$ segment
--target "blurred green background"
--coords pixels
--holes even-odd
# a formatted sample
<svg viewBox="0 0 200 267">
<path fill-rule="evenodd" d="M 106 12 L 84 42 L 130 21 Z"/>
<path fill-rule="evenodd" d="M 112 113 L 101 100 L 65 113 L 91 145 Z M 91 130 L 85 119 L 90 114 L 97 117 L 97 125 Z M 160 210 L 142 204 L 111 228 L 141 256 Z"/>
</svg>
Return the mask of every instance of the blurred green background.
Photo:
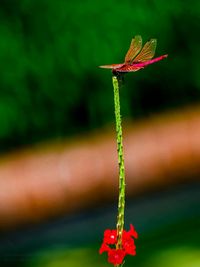
<svg viewBox="0 0 200 267">
<path fill-rule="evenodd" d="M 168 53 L 168 58 L 139 72 L 127 75 L 125 84 L 121 93 L 121 101 L 123 118 L 136 120 L 169 109 L 199 103 L 200 95 L 200 55 L 199 51 L 200 39 L 200 4 L 199 0 L 187 1 L 175 0 L 171 1 L 159 0 L 126 0 L 122 1 L 106 0 L 97 1 L 87 0 L 1 0 L 0 5 L 0 152 L 2 153 L 42 141 L 81 134 L 113 122 L 113 96 L 110 71 L 98 69 L 98 65 L 122 62 L 133 36 L 140 34 L 145 42 L 150 38 L 158 38 L 157 56 Z M 91 211 L 87 214 L 64 220 L 60 229 L 60 222 L 52 222 L 51 226 L 46 225 L 27 230 L 1 237 L 1 266 L 35 266 L 52 267 L 107 266 L 106 257 L 99 257 L 98 250 L 103 231 L 109 221 L 112 228 L 115 223 L 115 213 L 108 207 L 108 216 L 101 220 L 101 211 Z M 152 199 L 147 197 L 145 209 L 142 209 L 140 199 L 136 204 L 138 218 L 142 217 L 140 222 L 130 211 L 129 215 L 130 221 L 135 220 L 137 228 L 145 235 L 138 241 L 138 257 L 127 259 L 126 266 L 161 267 L 178 266 L 196 267 L 200 265 L 198 252 L 199 246 L 199 213 L 191 209 L 199 198 L 185 199 L 186 206 L 175 207 L 170 219 L 176 214 L 178 219 L 170 223 L 165 220 L 161 224 L 163 212 L 158 200 L 152 207 L 160 218 L 154 228 L 148 228 L 149 217 L 144 213 Z M 70 225 L 78 225 L 72 236 L 76 237 L 79 228 L 79 239 L 70 238 Z M 182 193 L 191 197 L 197 185 Z M 82 222 L 94 222 L 89 231 L 90 223 L 84 228 Z M 166 194 L 166 203 L 171 203 Z M 155 222 L 155 218 L 150 221 L 152 226 Z M 141 223 L 146 224 L 142 229 Z M 93 232 L 92 237 L 87 234 Z"/>
<path fill-rule="evenodd" d="M 142 35 L 144 42 L 151 38 L 158 38 L 158 44 L 156 55 L 168 53 L 169 58 L 134 74 L 127 75 L 126 79 L 125 88 L 122 92 L 122 101 L 123 117 L 137 119 L 156 112 L 198 101 L 200 94 L 200 80 L 199 76 L 200 66 L 200 56 L 199 52 L 200 4 L 197 0 L 189 4 L 185 1 L 176 0 L 169 2 L 162 0 L 113 1 L 109 0 L 96 1 L 62 0 L 53 1 L 49 0 L 1 0 L 0 7 L 0 117 L 1 124 L 0 131 L 0 150 L 4 151 L 43 140 L 71 135 L 97 128 L 113 121 L 113 99 L 110 71 L 98 69 L 98 65 L 123 62 L 125 54 L 129 46 L 132 37 L 138 34 Z"/>
</svg>

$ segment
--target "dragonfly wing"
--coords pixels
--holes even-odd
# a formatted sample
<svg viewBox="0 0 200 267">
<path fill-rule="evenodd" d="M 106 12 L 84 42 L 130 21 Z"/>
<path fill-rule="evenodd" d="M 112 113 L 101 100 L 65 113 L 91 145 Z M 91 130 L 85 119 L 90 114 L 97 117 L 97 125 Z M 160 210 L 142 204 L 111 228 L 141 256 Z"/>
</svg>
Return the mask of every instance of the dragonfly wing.
<svg viewBox="0 0 200 267">
<path fill-rule="evenodd" d="M 132 39 L 129 49 L 125 57 L 125 61 L 126 65 L 127 63 L 131 63 L 133 60 L 137 55 L 140 51 L 142 47 L 142 39 L 140 35 L 136 35 L 135 38 Z"/>
<path fill-rule="evenodd" d="M 116 69 L 121 67 L 125 64 L 123 63 L 121 64 L 114 64 L 108 65 L 104 65 L 98 66 L 101 68 L 112 69 Z"/>
<path fill-rule="evenodd" d="M 116 69 L 121 67 L 124 66 L 124 63 L 120 63 L 122 64 L 117 64 L 105 65 L 99 66 L 99 68 L 106 69 Z"/>
<path fill-rule="evenodd" d="M 113 69 L 113 65 L 102 65 L 98 67 L 100 67 L 100 68 Z"/>
<path fill-rule="evenodd" d="M 151 40 L 147 42 L 144 46 L 139 54 L 134 58 L 133 63 L 140 62 L 144 62 L 150 60 L 154 57 L 157 43 L 157 40 L 155 39 L 149 39 Z"/>
</svg>

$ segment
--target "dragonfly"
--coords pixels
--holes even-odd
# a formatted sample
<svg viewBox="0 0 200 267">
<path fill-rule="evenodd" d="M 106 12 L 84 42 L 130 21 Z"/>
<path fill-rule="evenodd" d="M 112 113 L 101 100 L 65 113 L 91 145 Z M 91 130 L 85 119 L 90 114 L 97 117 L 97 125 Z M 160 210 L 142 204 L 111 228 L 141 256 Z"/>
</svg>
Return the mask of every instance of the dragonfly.
<svg viewBox="0 0 200 267">
<path fill-rule="evenodd" d="M 159 61 L 162 60 L 168 56 L 167 54 L 158 57 L 153 59 L 155 52 L 157 44 L 157 40 L 155 39 L 150 39 L 142 48 L 142 38 L 140 35 L 136 35 L 132 40 L 129 48 L 125 56 L 124 63 L 105 65 L 99 66 L 100 68 L 111 69 L 114 75 L 118 75 L 130 72 L 135 72 L 149 65 Z"/>
</svg>

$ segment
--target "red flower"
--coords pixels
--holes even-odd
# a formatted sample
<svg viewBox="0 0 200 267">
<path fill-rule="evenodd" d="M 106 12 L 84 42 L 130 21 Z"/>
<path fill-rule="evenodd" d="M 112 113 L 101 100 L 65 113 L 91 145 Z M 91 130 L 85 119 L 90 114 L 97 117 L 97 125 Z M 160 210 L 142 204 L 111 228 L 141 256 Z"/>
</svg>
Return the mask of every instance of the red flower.
<svg viewBox="0 0 200 267">
<path fill-rule="evenodd" d="M 123 230 L 122 239 L 122 245 L 120 249 L 116 249 L 117 241 L 117 230 L 112 230 L 108 229 L 104 231 L 104 235 L 103 242 L 100 248 L 99 252 L 101 255 L 104 251 L 108 253 L 108 262 L 117 265 L 122 263 L 125 256 L 128 254 L 133 256 L 136 255 L 136 247 L 134 242 L 134 238 L 138 238 L 138 235 L 133 226 L 134 225 L 130 225 L 130 230 L 128 231 Z M 115 245 L 115 248 L 113 248 L 113 245 Z"/>
<path fill-rule="evenodd" d="M 122 236 L 122 244 L 124 251 L 125 249 L 126 254 L 129 254 L 134 256 L 135 254 L 136 256 L 136 249 L 135 251 L 136 247 L 134 243 L 134 240 L 131 238 L 123 238 Z"/>
<path fill-rule="evenodd" d="M 117 240 L 117 231 L 115 230 L 110 230 L 108 229 L 104 231 L 104 238 L 103 243 L 111 244 L 115 244 Z"/>
<path fill-rule="evenodd" d="M 108 262 L 114 265 L 117 265 L 122 263 L 124 258 L 126 254 L 124 250 L 122 249 L 110 249 L 110 251 L 108 253 Z"/>
<path fill-rule="evenodd" d="M 122 245 L 124 249 L 126 252 L 126 254 L 135 255 L 136 255 L 136 246 L 135 246 L 133 237 L 136 238 L 138 238 L 138 235 L 134 228 L 132 224 L 130 226 L 130 230 L 128 232 L 124 230 L 123 232 L 122 239 Z"/>
</svg>

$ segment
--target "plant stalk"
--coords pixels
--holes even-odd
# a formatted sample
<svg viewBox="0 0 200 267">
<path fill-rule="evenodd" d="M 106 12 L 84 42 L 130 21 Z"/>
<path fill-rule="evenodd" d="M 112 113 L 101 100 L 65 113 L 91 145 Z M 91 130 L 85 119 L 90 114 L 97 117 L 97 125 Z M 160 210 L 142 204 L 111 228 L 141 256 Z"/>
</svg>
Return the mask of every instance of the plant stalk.
<svg viewBox="0 0 200 267">
<path fill-rule="evenodd" d="M 118 203 L 118 207 L 117 226 L 116 224 L 117 232 L 117 243 L 116 248 L 119 249 L 122 247 L 122 237 L 124 225 L 124 220 L 125 200 L 125 175 L 124 160 L 123 145 L 122 128 L 122 124 L 120 110 L 120 106 L 119 85 L 119 81 L 117 76 L 113 76 L 112 79 L 114 91 L 114 100 L 115 116 L 116 124 L 117 144 L 118 159 L 119 171 L 119 192 Z"/>
</svg>

